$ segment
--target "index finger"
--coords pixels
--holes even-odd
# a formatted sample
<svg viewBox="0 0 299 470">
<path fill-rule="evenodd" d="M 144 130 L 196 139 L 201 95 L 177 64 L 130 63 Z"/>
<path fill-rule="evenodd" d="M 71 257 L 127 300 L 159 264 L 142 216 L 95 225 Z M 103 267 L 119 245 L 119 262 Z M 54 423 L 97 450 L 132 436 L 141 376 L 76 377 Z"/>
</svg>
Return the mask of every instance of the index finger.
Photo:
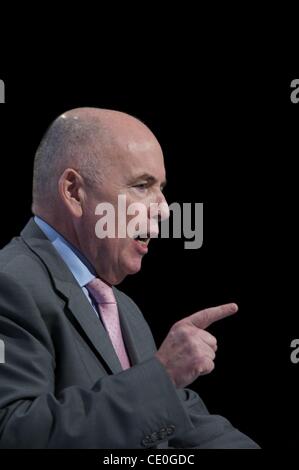
<svg viewBox="0 0 299 470">
<path fill-rule="evenodd" d="M 238 305 L 234 303 L 226 304 L 202 310 L 193 314 L 188 317 L 188 321 L 189 321 L 195 326 L 199 328 L 204 329 L 216 321 L 217 321 L 234 314 L 238 311 Z"/>
</svg>

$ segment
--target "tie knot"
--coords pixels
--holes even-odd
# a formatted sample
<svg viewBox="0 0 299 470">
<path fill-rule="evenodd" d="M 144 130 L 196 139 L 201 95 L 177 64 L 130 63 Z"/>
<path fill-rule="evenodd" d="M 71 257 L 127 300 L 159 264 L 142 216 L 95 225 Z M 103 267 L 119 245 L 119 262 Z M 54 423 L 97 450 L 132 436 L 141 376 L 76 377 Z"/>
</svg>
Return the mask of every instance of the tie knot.
<svg viewBox="0 0 299 470">
<path fill-rule="evenodd" d="M 116 304 L 116 302 L 114 294 L 112 288 L 99 278 L 95 278 L 87 284 L 86 287 L 91 294 L 99 304 L 105 304 L 109 303 L 112 304 Z"/>
</svg>

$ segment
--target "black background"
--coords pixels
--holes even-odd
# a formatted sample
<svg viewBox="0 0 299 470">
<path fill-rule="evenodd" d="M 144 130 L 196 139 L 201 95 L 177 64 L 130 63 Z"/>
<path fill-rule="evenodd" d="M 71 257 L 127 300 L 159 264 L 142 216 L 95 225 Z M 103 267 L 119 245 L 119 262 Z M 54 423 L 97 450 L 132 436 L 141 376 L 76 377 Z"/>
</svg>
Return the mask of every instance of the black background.
<svg viewBox="0 0 299 470">
<path fill-rule="evenodd" d="M 18 234 L 30 216 L 32 167 L 35 150 L 46 128 L 57 115 L 73 107 L 92 106 L 116 109 L 135 115 L 149 126 L 157 136 L 164 150 L 168 183 L 165 192 L 168 202 L 204 202 L 204 243 L 200 250 L 185 250 L 181 240 L 153 240 L 140 273 L 125 280 L 121 286 L 141 307 L 159 345 L 175 321 L 202 308 L 232 301 L 239 303 L 239 314 L 212 326 L 209 330 L 217 336 L 219 345 L 215 371 L 211 375 L 200 378 L 191 386 L 203 397 L 211 412 L 224 415 L 263 447 L 274 448 L 278 445 L 289 448 L 298 442 L 297 422 L 299 418 L 296 383 L 299 367 L 290 362 L 290 341 L 299 337 L 298 307 L 296 302 L 297 278 L 296 170 L 299 106 L 290 102 L 290 83 L 298 74 L 267 67 L 262 58 L 257 62 L 253 57 L 241 68 L 238 59 L 219 68 L 216 64 L 203 65 L 200 57 L 194 57 L 191 66 L 174 61 L 162 69 L 153 67 L 152 58 L 148 57 L 143 66 L 132 70 L 131 63 L 119 65 L 112 70 L 100 66 L 79 71 L 76 66 L 34 70 L 30 72 L 24 68 L 17 73 L 0 73 L 6 85 L 6 104 L 0 105 L 1 207 L 0 246 Z"/>
</svg>

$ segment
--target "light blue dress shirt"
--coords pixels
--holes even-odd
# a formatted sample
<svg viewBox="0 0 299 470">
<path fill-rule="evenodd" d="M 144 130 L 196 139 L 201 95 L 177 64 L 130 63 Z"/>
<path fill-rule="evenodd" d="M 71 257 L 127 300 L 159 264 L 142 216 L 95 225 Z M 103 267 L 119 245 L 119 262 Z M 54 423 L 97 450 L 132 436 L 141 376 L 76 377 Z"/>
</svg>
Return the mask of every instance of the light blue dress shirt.
<svg viewBox="0 0 299 470">
<path fill-rule="evenodd" d="M 38 216 L 34 216 L 34 220 L 35 222 L 52 244 L 72 273 L 74 277 L 82 289 L 82 290 L 93 307 L 98 317 L 98 312 L 96 304 L 85 286 L 93 279 L 96 277 L 96 273 L 93 267 L 80 251 L 71 244 L 51 226 Z"/>
</svg>

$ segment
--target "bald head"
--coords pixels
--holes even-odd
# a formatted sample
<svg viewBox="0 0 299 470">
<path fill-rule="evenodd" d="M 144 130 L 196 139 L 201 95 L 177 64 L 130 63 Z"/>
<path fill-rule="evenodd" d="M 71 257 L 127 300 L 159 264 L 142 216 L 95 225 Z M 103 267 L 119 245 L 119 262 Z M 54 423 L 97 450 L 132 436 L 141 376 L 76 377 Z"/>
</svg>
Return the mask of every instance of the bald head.
<svg viewBox="0 0 299 470">
<path fill-rule="evenodd" d="M 117 284 L 129 274 L 133 274 L 141 270 L 141 262 L 147 248 L 146 242 L 141 240 L 133 240 L 127 232 L 125 237 L 119 234 L 118 227 L 128 228 L 135 224 L 136 203 L 140 211 L 138 225 L 149 227 L 146 231 L 158 230 L 158 216 L 151 211 L 152 203 L 156 207 L 166 202 L 162 192 L 166 178 L 163 153 L 157 140 L 150 130 L 137 119 L 124 113 L 108 110 L 89 108 L 77 108 L 64 113 L 55 120 L 46 133 L 37 151 L 34 166 L 33 202 L 32 211 L 47 222 L 84 255 L 94 267 L 99 277 L 111 284 Z M 103 223 L 110 231 L 111 221 L 116 230 L 108 236 L 99 237 L 96 228 Z M 104 205 L 106 214 L 101 214 Z M 107 214 L 109 223 L 104 220 Z"/>
<path fill-rule="evenodd" d="M 57 118 L 48 129 L 39 146 L 35 155 L 33 183 L 33 212 L 46 207 L 50 210 L 49 203 L 54 207 L 58 196 L 57 186 L 59 178 L 66 168 L 72 168 L 78 171 L 89 185 L 100 184 L 105 176 L 106 169 L 113 164 L 113 159 L 127 150 L 131 152 L 144 146 L 159 145 L 151 131 L 137 119 L 122 112 L 93 108 L 78 108 L 66 112 Z"/>
</svg>

